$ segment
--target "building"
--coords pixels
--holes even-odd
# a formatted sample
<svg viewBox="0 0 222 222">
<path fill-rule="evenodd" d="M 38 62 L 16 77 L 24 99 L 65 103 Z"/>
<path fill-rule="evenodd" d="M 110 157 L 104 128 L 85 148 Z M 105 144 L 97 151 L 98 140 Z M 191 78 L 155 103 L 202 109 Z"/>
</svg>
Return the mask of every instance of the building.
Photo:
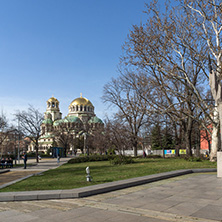
<svg viewBox="0 0 222 222">
<path fill-rule="evenodd" d="M 100 129 L 104 127 L 102 120 L 97 117 L 94 112 L 94 107 L 92 103 L 81 95 L 80 97 L 73 100 L 70 104 L 68 108 L 69 110 L 68 115 L 64 118 L 62 118 L 62 114 L 59 107 L 59 101 L 55 97 L 51 97 L 47 102 L 47 106 L 46 111 L 44 115 L 44 119 L 41 126 L 41 136 L 39 140 L 40 147 L 39 151 L 47 152 L 49 148 L 57 146 L 67 148 L 71 151 L 74 151 L 75 147 L 73 140 L 77 138 L 89 136 L 93 134 L 96 129 Z M 64 141 L 62 141 L 62 136 L 63 138 Z"/>
<path fill-rule="evenodd" d="M 212 140 L 211 137 L 210 133 L 205 129 L 201 129 L 203 130 L 200 130 L 200 150 L 201 154 L 203 154 L 210 153 Z M 210 131 L 212 132 L 212 124 L 209 124 L 207 127 L 209 130 Z"/>
</svg>

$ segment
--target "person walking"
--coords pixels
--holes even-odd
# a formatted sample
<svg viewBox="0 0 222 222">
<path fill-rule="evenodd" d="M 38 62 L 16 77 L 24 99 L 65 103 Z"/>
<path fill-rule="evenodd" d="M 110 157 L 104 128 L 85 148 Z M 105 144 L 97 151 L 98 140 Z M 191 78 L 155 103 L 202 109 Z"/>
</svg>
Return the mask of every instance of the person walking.
<svg viewBox="0 0 222 222">
<path fill-rule="evenodd" d="M 60 162 L 60 155 L 58 153 L 57 158 L 57 164 L 61 163 Z"/>
<path fill-rule="evenodd" d="M 23 158 L 24 162 L 24 169 L 26 169 L 27 157 L 27 153 L 25 151 L 24 154 L 22 158 Z"/>
</svg>

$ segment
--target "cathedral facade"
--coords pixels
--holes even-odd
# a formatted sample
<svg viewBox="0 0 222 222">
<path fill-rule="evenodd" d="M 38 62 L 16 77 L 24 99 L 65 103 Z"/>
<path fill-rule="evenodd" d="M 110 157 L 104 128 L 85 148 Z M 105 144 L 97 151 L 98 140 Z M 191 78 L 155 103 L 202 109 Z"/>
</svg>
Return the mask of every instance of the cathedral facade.
<svg viewBox="0 0 222 222">
<path fill-rule="evenodd" d="M 68 107 L 69 111 L 66 117 L 62 118 L 62 114 L 59 107 L 59 101 L 55 97 L 51 97 L 47 102 L 47 106 L 46 111 L 44 114 L 44 119 L 41 125 L 41 136 L 39 140 L 39 151 L 47 152 L 47 150 L 55 146 L 63 147 L 64 145 L 60 140 L 60 134 L 69 134 L 69 137 L 74 138 L 78 138 L 82 136 L 87 135 L 93 134 L 94 130 L 103 128 L 104 126 L 102 120 L 97 117 L 94 112 L 94 107 L 92 103 L 87 99 L 81 96 L 73 100 Z M 69 145 L 70 152 L 76 148 L 70 144 Z"/>
</svg>

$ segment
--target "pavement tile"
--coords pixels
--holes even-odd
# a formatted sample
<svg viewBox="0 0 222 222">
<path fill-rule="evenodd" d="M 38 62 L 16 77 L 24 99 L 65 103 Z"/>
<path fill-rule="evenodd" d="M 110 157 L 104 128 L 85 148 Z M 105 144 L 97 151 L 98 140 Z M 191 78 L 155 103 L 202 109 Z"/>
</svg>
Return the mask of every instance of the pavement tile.
<svg viewBox="0 0 222 222">
<path fill-rule="evenodd" d="M 61 211 L 56 214 L 56 216 L 52 214 L 50 215 L 46 214 L 45 217 L 46 218 L 50 219 L 51 220 L 55 218 L 59 221 L 59 220 L 62 221 L 70 219 L 68 220 L 70 220 L 74 218 L 78 218 L 84 216 L 89 215 L 94 212 L 99 211 L 98 209 L 86 207 L 77 207 L 77 208 L 69 210 L 62 212 Z"/>
<path fill-rule="evenodd" d="M 10 217 L 17 216 L 22 214 L 23 213 L 15 210 L 6 210 L 4 211 L 0 211 L 0 218 L 5 218 L 3 219 Z"/>
<path fill-rule="evenodd" d="M 206 206 L 206 204 L 202 203 L 179 203 L 181 204 L 177 204 L 174 206 L 165 210 L 164 211 L 164 212 L 176 214 L 180 215 L 181 214 L 187 216 L 189 216 L 193 214 L 199 210 Z"/>
<path fill-rule="evenodd" d="M 152 201 L 152 203 L 148 203 L 140 206 L 140 208 L 145 209 L 157 211 L 165 211 L 175 205 L 174 203 L 169 204 L 165 204 L 160 202 L 159 203 L 157 202 L 153 203 Z"/>
<path fill-rule="evenodd" d="M 33 220 L 34 219 L 38 219 L 38 217 L 35 217 L 30 215 L 22 214 L 24 215 L 19 215 L 6 218 L 2 221 L 7 222 L 28 222 Z"/>
<path fill-rule="evenodd" d="M 174 195 L 170 197 L 165 199 L 164 201 L 171 201 L 177 203 L 181 203 L 185 202 L 190 203 L 197 203 L 202 202 L 200 203 L 208 204 L 215 203 L 215 200 L 209 199 L 197 198 L 182 196 L 180 196 Z"/>
<path fill-rule="evenodd" d="M 41 217 L 41 221 L 39 218 L 34 219 L 30 220 L 30 222 L 60 222 L 62 221 L 58 221 L 55 219 L 51 220 L 47 219 L 42 219 Z"/>
<path fill-rule="evenodd" d="M 56 209 L 52 209 L 47 208 L 43 209 L 39 209 L 37 210 L 33 209 L 33 211 L 29 213 L 25 214 L 28 215 L 32 216 L 37 217 L 40 219 L 43 219 L 41 218 L 45 219 L 49 218 L 48 215 L 54 215 L 54 216 L 58 214 L 59 212 L 60 214 L 60 211 Z"/>
<path fill-rule="evenodd" d="M 219 200 L 215 200 L 208 204 L 218 205 L 222 206 L 222 198 L 217 199 Z"/>
<path fill-rule="evenodd" d="M 217 220 L 222 221 L 222 207 L 220 206 L 219 206 L 210 204 L 200 209 L 194 213 L 193 212 L 192 216 L 202 218 Z"/>
</svg>

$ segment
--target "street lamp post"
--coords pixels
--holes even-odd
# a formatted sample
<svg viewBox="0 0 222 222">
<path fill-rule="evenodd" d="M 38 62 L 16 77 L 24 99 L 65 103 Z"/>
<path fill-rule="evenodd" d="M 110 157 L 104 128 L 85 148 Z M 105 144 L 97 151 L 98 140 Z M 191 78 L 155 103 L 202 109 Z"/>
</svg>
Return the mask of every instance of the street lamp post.
<svg viewBox="0 0 222 222">
<path fill-rule="evenodd" d="M 20 146 L 19 148 L 20 144 L 20 121 L 18 117 L 18 162 L 20 165 Z"/>
<path fill-rule="evenodd" d="M 15 133 L 14 136 L 15 141 L 14 142 L 14 152 L 15 164 L 16 166 L 16 130 L 13 132 Z"/>
<path fill-rule="evenodd" d="M 89 154 L 89 148 L 87 144 L 87 134 L 86 133 L 82 134 L 84 135 L 84 153 L 87 153 L 87 157 Z"/>
</svg>

